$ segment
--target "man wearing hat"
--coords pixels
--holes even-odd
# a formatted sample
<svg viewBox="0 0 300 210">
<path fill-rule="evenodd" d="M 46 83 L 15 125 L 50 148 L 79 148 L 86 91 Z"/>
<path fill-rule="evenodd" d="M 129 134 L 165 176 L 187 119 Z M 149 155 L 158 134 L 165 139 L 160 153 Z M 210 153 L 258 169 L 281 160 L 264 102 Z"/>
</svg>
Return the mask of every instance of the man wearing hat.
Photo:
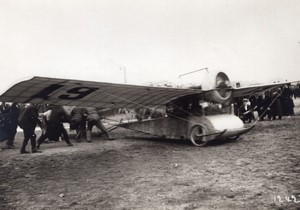
<svg viewBox="0 0 300 210">
<path fill-rule="evenodd" d="M 251 106 L 250 107 L 249 102 L 247 98 L 245 98 L 244 97 L 243 102 L 242 106 L 239 109 L 239 116 L 244 123 L 248 120 L 249 123 L 251 123 L 253 115 L 252 113 Z"/>
</svg>

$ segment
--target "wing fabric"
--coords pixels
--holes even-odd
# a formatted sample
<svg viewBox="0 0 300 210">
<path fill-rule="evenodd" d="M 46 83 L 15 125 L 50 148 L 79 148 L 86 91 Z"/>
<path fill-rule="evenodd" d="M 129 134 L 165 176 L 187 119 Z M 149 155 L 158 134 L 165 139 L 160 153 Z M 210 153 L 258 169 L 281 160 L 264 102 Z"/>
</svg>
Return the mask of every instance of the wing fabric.
<svg viewBox="0 0 300 210">
<path fill-rule="evenodd" d="M 233 97 L 239 97 L 248 96 L 256 94 L 259 94 L 265 91 L 272 89 L 276 87 L 280 87 L 293 82 L 286 82 L 282 83 L 277 83 L 262 85 L 258 85 L 245 87 L 233 89 Z"/>
<path fill-rule="evenodd" d="M 19 83 L 13 86 L 0 96 L 0 101 L 23 103 L 50 104 L 54 104 L 70 106 L 80 106 L 89 107 L 89 106 L 105 108 L 117 108 L 124 107 L 129 108 L 150 107 L 158 107 L 163 106 L 174 99 L 184 96 L 196 94 L 201 94 L 203 90 L 173 88 L 130 85 L 109 83 L 95 82 L 75 80 L 58 79 L 42 77 L 35 77 L 33 78 Z"/>
</svg>

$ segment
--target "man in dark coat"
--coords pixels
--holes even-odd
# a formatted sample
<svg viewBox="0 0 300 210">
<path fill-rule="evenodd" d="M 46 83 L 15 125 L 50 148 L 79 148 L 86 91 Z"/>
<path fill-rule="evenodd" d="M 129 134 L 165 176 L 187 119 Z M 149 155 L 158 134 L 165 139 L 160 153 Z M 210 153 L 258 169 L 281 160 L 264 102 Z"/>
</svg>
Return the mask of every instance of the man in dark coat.
<svg viewBox="0 0 300 210">
<path fill-rule="evenodd" d="M 7 120 L 5 115 L 7 112 L 7 111 L 6 107 L 4 103 L 1 103 L 0 106 L 0 142 L 6 141 L 8 139 L 7 128 L 6 130 Z"/>
<path fill-rule="evenodd" d="M 22 154 L 30 153 L 26 151 L 26 147 L 29 140 L 29 138 L 31 142 L 32 152 L 33 153 L 39 152 L 36 147 L 36 138 L 35 129 L 38 123 L 41 127 L 41 123 L 38 117 L 39 115 L 38 116 L 39 105 L 35 104 L 32 104 L 27 107 L 20 113 L 19 120 L 19 125 L 21 129 L 22 127 L 24 134 L 24 138 L 23 143 L 20 152 Z"/>
<path fill-rule="evenodd" d="M 265 116 L 267 116 L 268 119 L 271 120 L 273 116 L 273 110 L 271 106 L 272 100 L 275 98 L 271 95 L 270 91 L 266 91 L 266 92 L 261 94 L 257 99 L 257 109 L 260 120 L 263 121 Z"/>
<path fill-rule="evenodd" d="M 9 108 L 8 110 L 4 115 L 6 119 L 5 124 L 5 130 L 8 135 L 8 138 L 6 142 L 6 146 L 1 149 L 11 149 L 15 148 L 14 143 L 15 136 L 17 132 L 18 120 L 20 112 L 20 110 L 17 104 L 15 103 L 13 103 Z"/>
<path fill-rule="evenodd" d="M 272 120 L 276 120 L 277 115 L 280 121 L 282 118 L 282 107 L 280 98 L 280 94 L 279 96 L 277 91 L 273 92 L 273 94 L 272 98 L 273 104 L 272 103 L 271 108 Z"/>
<path fill-rule="evenodd" d="M 42 134 L 38 140 L 38 143 L 37 148 L 39 149 L 41 144 L 48 138 L 54 140 L 58 137 L 58 138 L 62 135 L 67 144 L 67 146 L 72 146 L 74 145 L 70 142 L 68 134 L 65 128 L 64 127 L 63 122 L 69 122 L 69 117 L 63 107 L 61 106 L 52 105 L 51 107 L 50 105 L 50 111 L 49 111 L 47 116 L 46 117 L 46 131 L 42 133 Z"/>
</svg>

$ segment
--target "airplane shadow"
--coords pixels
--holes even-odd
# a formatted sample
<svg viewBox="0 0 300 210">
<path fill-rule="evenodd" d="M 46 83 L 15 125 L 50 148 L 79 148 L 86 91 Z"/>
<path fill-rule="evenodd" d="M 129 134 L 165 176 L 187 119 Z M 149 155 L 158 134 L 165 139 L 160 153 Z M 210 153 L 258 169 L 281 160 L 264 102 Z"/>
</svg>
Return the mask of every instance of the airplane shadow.
<svg viewBox="0 0 300 210">
<path fill-rule="evenodd" d="M 166 144 L 178 145 L 183 146 L 190 147 L 194 147 L 190 140 L 186 139 L 169 139 L 160 137 L 148 136 L 143 136 L 125 135 L 127 136 L 118 137 L 120 136 L 115 136 L 115 140 L 121 139 L 128 140 L 138 140 L 152 142 Z M 238 140 L 220 140 L 216 139 L 216 140 L 211 141 L 206 145 L 203 147 L 212 147 L 221 146 L 225 144 L 229 144 L 233 143 Z M 101 134 L 103 133 L 93 133 L 92 136 L 92 138 L 100 138 L 105 137 Z M 75 139 L 76 134 L 71 134 L 69 135 L 70 139 Z"/>
<path fill-rule="evenodd" d="M 125 139 L 139 140 L 146 141 L 161 143 L 173 144 L 180 145 L 190 146 L 191 144 L 192 143 L 188 140 L 182 139 L 169 139 L 157 137 L 142 137 L 130 136 L 126 136 Z"/>
<path fill-rule="evenodd" d="M 155 137 L 142 137 L 130 136 L 126 136 L 125 139 L 130 139 L 146 141 L 161 143 L 174 144 L 183 146 L 183 145 L 188 147 L 192 146 L 192 147 L 194 146 L 189 139 L 170 139 Z M 205 146 L 203 147 L 212 147 L 221 146 L 225 144 L 230 144 L 235 142 L 237 140 L 220 140 L 216 139 L 216 140 L 211 141 Z"/>
</svg>

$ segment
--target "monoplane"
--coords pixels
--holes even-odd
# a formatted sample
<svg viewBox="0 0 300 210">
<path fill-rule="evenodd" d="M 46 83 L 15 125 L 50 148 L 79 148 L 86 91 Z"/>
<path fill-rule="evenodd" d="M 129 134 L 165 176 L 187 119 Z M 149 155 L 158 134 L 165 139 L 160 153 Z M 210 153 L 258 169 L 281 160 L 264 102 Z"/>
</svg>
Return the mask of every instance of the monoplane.
<svg viewBox="0 0 300 210">
<path fill-rule="evenodd" d="M 242 97 L 260 93 L 271 88 L 282 86 L 288 83 L 275 83 L 263 85 L 259 85 L 237 88 L 233 87 L 227 75 L 223 72 L 210 73 L 204 84 L 183 88 L 145 86 L 76 80 L 70 79 L 65 79 L 41 77 L 37 77 L 17 83 L 3 93 L 0 97 L 0 101 L 21 103 L 50 104 L 69 106 L 108 108 L 119 108 L 138 109 L 142 108 L 161 109 L 165 109 L 165 115 L 161 118 L 122 123 L 119 126 L 140 131 L 164 138 L 171 139 L 185 139 L 189 140 L 196 146 L 204 146 L 210 141 L 216 139 L 235 139 L 250 130 L 253 126 L 246 125 L 236 116 L 232 112 L 232 99 L 235 97 Z"/>
</svg>

